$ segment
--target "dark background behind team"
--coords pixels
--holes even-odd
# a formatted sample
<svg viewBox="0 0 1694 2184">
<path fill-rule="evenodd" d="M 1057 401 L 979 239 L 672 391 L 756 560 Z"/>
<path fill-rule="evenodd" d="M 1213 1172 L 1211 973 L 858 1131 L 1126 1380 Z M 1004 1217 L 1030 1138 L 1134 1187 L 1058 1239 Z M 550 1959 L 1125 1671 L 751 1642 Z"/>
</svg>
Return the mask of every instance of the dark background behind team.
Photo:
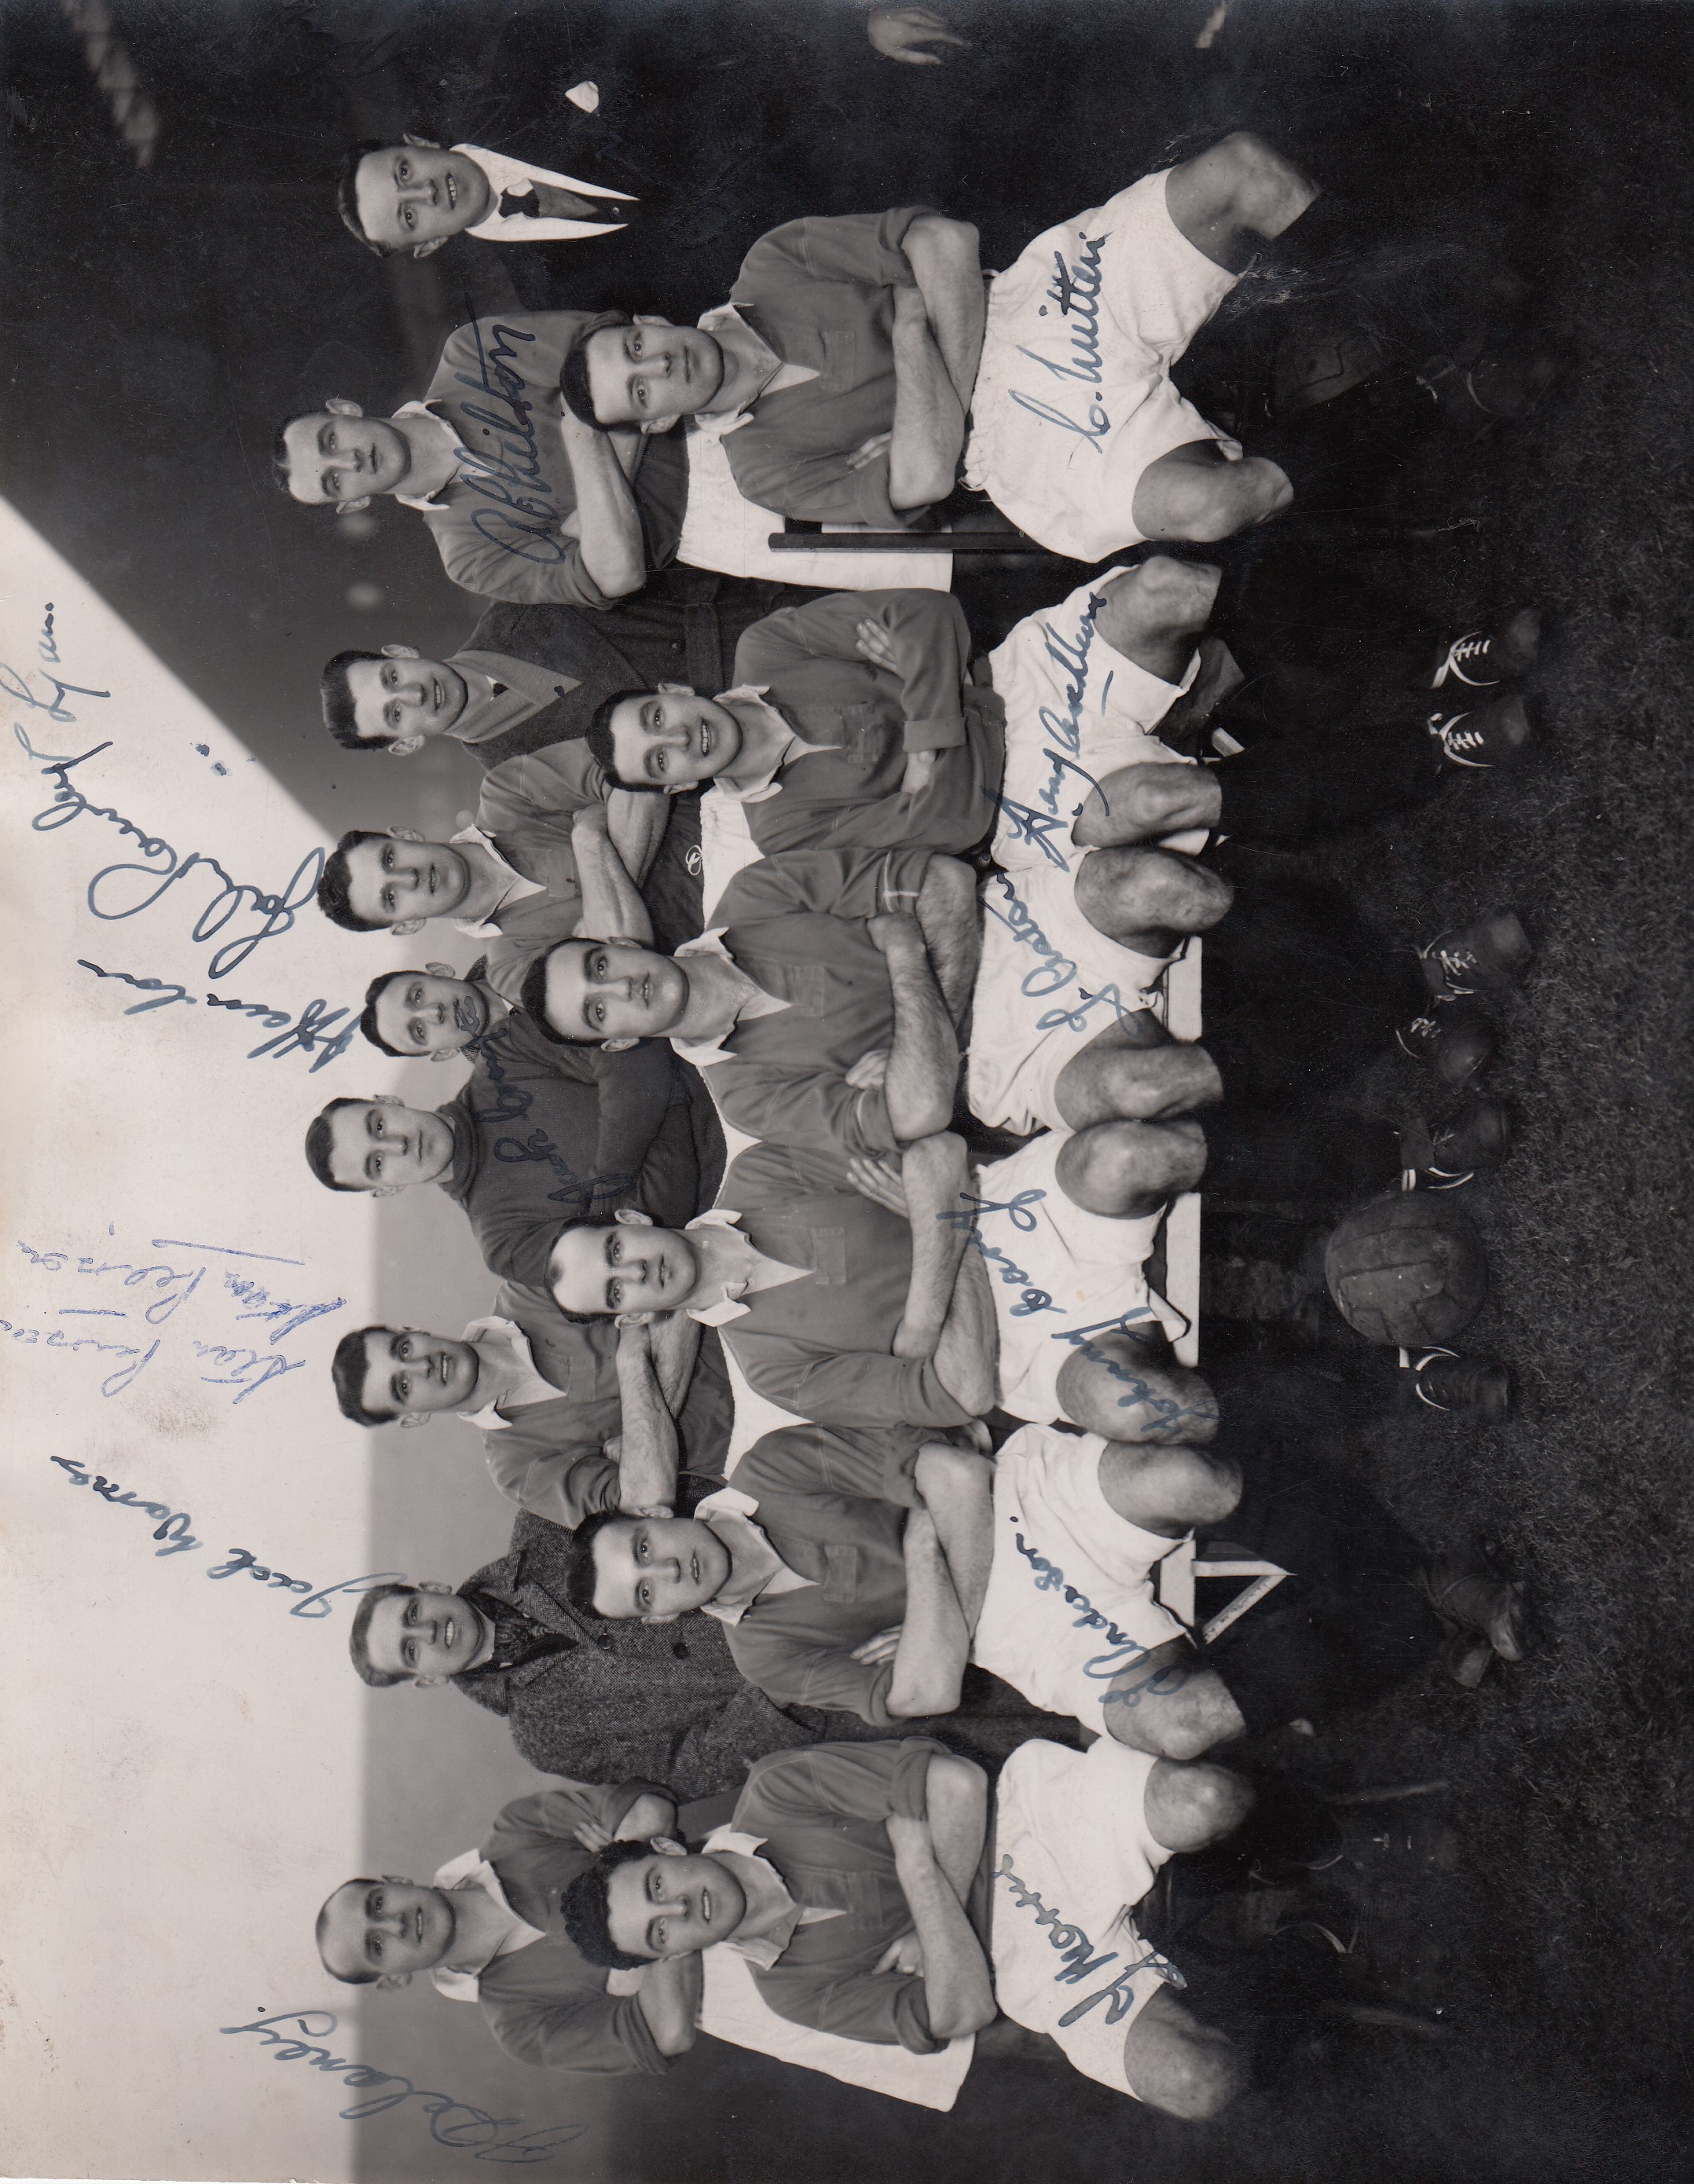
<svg viewBox="0 0 1694 2184">
<path fill-rule="evenodd" d="M 1234 1 L 1214 46 L 1196 49 L 1206 0 L 961 0 L 946 12 L 976 42 L 941 70 L 876 60 L 850 0 L 625 0 L 622 6 L 145 4 L 112 12 L 163 125 L 152 165 L 137 171 L 59 6 L 5 7 L 3 492 L 322 823 L 446 827 L 475 800 L 476 770 L 455 749 L 396 763 L 339 752 L 317 718 L 316 670 L 340 646 L 399 639 L 444 653 L 475 621 L 410 511 L 382 504 L 354 526 L 290 507 L 269 477 L 276 421 L 337 392 L 383 412 L 418 388 L 444 332 L 471 309 L 621 300 L 682 317 L 722 298 L 747 242 L 783 217 L 921 199 L 978 222 L 986 262 L 1226 122 L 1264 126 L 1357 203 L 1364 237 L 1406 238 L 1399 303 L 1439 348 L 1451 264 L 1419 255 L 1429 240 L 1513 265 L 1569 371 L 1543 415 L 1482 446 L 1425 449 L 1384 504 L 1400 517 L 1485 519 L 1433 544 L 1349 546 L 1378 580 L 1437 615 L 1535 597 L 1561 612 L 1552 763 L 1325 859 L 1404 942 L 1496 900 L 1518 903 L 1542 950 L 1496 1078 L 1523 1124 L 1518 1153 L 1477 1201 L 1496 1282 L 1474 1345 L 1513 1362 L 1524 1393 L 1513 1422 L 1479 1435 L 1390 1404 L 1376 1424 L 1313 1434 L 1432 1540 L 1479 1512 L 1535 1573 L 1552 1642 L 1506 1687 L 1415 1691 L 1262 1758 L 1327 1788 L 1444 1779 L 1446 1797 L 1354 1844 L 1358 1957 L 1380 1958 L 1381 1989 L 1452 2026 L 1446 2036 L 1329 2027 L 1214 2128 L 1184 2130 L 1064 2074 L 979 2066 L 951 2117 L 938 2119 L 706 2046 L 660 2084 L 581 2088 L 504 2064 L 475 2018 L 419 1991 L 371 2006 L 363 2053 L 502 2114 L 593 2123 L 558 2173 L 620 2179 L 1108 2178 L 1641 2179 L 1686 2173 L 1686 1500 L 1687 879 L 1691 275 L 1687 9 Z M 652 227 L 607 242 L 500 250 L 460 240 L 425 265 L 372 259 L 336 223 L 330 180 L 348 142 L 440 117 L 452 131 L 644 195 Z M 424 1874 L 529 1780 L 496 1722 L 449 1693 L 373 1696 L 365 1793 L 372 1866 Z M 507 1517 L 457 1426 L 381 1437 L 370 1536 L 383 1560 L 457 1578 L 504 1545 Z M 488 1290 L 460 1224 L 421 1192 L 382 1210 L 393 1316 L 455 1332 Z M 418 2126 L 400 2117 L 359 2127 L 360 2176 L 416 2176 Z M 985 638 L 1027 602 L 1011 577 L 963 588 Z M 603 93 L 592 123 L 562 98 L 584 76 Z M 410 1097 L 445 1098 L 458 1073 L 443 1070 Z"/>
</svg>

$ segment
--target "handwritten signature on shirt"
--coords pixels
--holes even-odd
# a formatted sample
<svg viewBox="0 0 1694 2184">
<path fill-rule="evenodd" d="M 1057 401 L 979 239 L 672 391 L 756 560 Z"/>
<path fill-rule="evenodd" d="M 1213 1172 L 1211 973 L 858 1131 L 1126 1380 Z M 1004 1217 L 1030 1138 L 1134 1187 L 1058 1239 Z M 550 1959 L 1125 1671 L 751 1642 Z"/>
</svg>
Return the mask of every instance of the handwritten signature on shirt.
<svg viewBox="0 0 1694 2184">
<path fill-rule="evenodd" d="M 525 376 L 510 367 L 518 353 L 509 342 L 533 343 L 536 335 L 503 323 L 493 326 L 494 347 L 485 350 L 474 313 L 469 331 L 478 351 L 479 372 L 455 374 L 459 382 L 503 405 L 501 411 L 491 411 L 467 401 L 462 404 L 465 418 L 495 433 L 504 452 L 502 456 L 479 453 L 467 447 L 457 483 L 498 506 L 478 509 L 472 526 L 487 543 L 525 561 L 554 566 L 566 559 L 573 542 L 562 536 L 562 525 L 570 511 L 557 505 L 546 489 Z"/>
<path fill-rule="evenodd" d="M 1009 1853 L 1002 1853 L 993 1878 L 1007 1881 L 1017 1909 L 1034 1909 L 1036 1927 L 1046 1927 L 1049 1945 L 1065 1957 L 1064 1968 L 1052 1974 L 1056 1982 L 1076 1986 L 1120 1959 L 1117 1950 L 1095 1956 L 1095 1945 L 1083 1928 L 1064 1919 L 1016 1874 Z M 1073 2005 L 1057 2020 L 1060 2026 L 1070 2026 L 1102 2001 L 1107 2004 L 1105 2024 L 1116 2025 L 1128 2014 L 1134 2003 L 1134 1975 L 1151 1970 L 1161 1981 L 1182 1988 L 1187 1985 L 1184 1976 L 1156 1950 L 1148 1947 L 1144 1955 L 1123 1968 L 1106 1986 Z"/>
<path fill-rule="evenodd" d="M 1100 257 L 1110 234 L 1096 237 L 1081 237 L 1081 254 L 1068 265 L 1062 252 L 1054 252 L 1055 277 L 1046 293 L 1067 320 L 1072 361 L 1067 364 L 1019 344 L 1018 353 L 1040 365 L 1058 379 L 1077 382 L 1097 390 L 1103 382 L 1103 360 L 1099 342 L 1100 294 L 1103 277 Z M 1100 442 L 1112 427 L 1109 414 L 1097 395 L 1090 397 L 1084 421 L 1012 388 L 1010 398 L 1037 418 L 1079 437 L 1098 455 L 1104 454 Z"/>
<path fill-rule="evenodd" d="M 341 2120 L 362 2121 L 416 2099 L 429 2116 L 431 2135 L 438 2144 L 472 2153 L 474 2159 L 522 2165 L 552 2159 L 564 2147 L 587 2131 L 586 2124 L 569 2123 L 546 2127 L 515 2139 L 501 2140 L 495 2135 L 524 2121 L 521 2116 L 500 2119 L 446 2094 L 417 2087 L 408 2078 L 333 2056 L 329 2049 L 314 2043 L 333 2036 L 339 2021 L 332 2011 L 285 2010 L 260 2016 L 250 2024 L 218 2029 L 223 2036 L 256 2034 L 265 2041 L 273 2063 L 302 2062 L 358 2091 L 379 2085 L 397 2089 L 339 2111 Z M 296 2028 L 293 2036 L 273 2029 L 280 2025 Z"/>
<path fill-rule="evenodd" d="M 1152 1658 L 1150 1649 L 1126 1635 L 1094 1604 L 1084 1592 L 1066 1582 L 1063 1569 L 1028 1546 L 1021 1530 L 1014 1529 L 1016 1548 L 1030 1563 L 1037 1591 L 1062 1591 L 1066 1604 L 1079 1609 L 1072 1627 L 1081 1630 L 1100 1629 L 1106 1633 L 1107 1647 L 1083 1664 L 1083 1674 L 1094 1680 L 1113 1680 L 1142 1660 Z M 1134 1710 L 1145 1696 L 1163 1696 L 1184 1687 L 1193 1671 L 1186 1659 L 1179 1658 L 1163 1664 L 1139 1683 L 1109 1691 L 1102 1698 L 1101 1706 L 1118 1705 Z M 1021 1520 L 1014 1514 L 1007 1518 L 1016 1527 Z"/>
</svg>

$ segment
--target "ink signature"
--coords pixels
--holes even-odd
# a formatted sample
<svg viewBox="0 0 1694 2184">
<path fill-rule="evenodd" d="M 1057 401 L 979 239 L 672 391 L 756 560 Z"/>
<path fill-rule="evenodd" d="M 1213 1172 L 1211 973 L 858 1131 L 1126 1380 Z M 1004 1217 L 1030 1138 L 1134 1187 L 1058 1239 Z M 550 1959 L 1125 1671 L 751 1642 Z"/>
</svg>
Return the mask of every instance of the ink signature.
<svg viewBox="0 0 1694 2184">
<path fill-rule="evenodd" d="M 206 1006 L 259 1018 L 268 1030 L 281 1027 L 280 1034 L 248 1051 L 248 1059 L 259 1059 L 268 1054 L 279 1060 L 294 1052 L 315 1053 L 310 1074 L 345 1052 L 358 1027 L 354 1020 L 337 1032 L 333 1028 L 351 1013 L 345 1006 L 331 1012 L 323 999 L 315 999 L 307 1004 L 296 1019 L 270 1004 L 242 1001 L 240 998 L 208 994 L 204 997 Z M 122 1012 L 129 1017 L 181 1002 L 194 1006 L 199 1002 L 181 984 L 118 971 L 108 971 L 87 959 L 76 959 L 79 966 L 103 979 L 113 978 L 155 997 L 127 1006 Z M 322 1053 L 316 1052 L 320 1040 L 326 1041 Z"/>
</svg>

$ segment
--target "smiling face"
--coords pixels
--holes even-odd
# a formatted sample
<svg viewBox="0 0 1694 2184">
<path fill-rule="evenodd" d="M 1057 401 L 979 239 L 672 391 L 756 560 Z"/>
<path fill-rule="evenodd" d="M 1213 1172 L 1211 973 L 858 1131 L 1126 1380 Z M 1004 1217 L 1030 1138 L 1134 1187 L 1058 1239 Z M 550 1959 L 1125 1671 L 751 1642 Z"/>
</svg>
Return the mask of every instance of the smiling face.
<svg viewBox="0 0 1694 2184">
<path fill-rule="evenodd" d="M 608 1316 L 622 1312 L 669 1312 L 683 1305 L 699 1281 L 699 1264 L 685 1234 L 645 1223 L 619 1223 L 605 1228 L 589 1227 L 570 1229 L 558 1239 L 549 1258 L 548 1278 L 553 1296 L 566 1310 L 589 1316 Z"/>
<path fill-rule="evenodd" d="M 739 1881 L 727 1865 L 708 1853 L 655 1852 L 645 1858 L 632 1858 L 615 1869 L 607 1881 L 608 1934 L 615 1947 L 627 1955 L 655 1959 L 691 1954 L 732 1937 L 746 1915 L 746 1899 Z"/>
<path fill-rule="evenodd" d="M 358 735 L 366 740 L 426 738 L 448 733 L 460 718 L 469 698 L 464 677 L 448 663 L 397 653 L 377 660 L 359 660 L 348 666 L 346 680 Z"/>
<path fill-rule="evenodd" d="M 483 219 L 493 198 L 491 187 L 482 168 L 460 153 L 430 144 L 410 142 L 367 153 L 359 163 L 356 181 L 356 203 L 360 225 L 370 241 L 389 249 L 437 244 Z"/>
<path fill-rule="evenodd" d="M 449 1128 L 437 1113 L 410 1109 L 394 1101 L 354 1101 L 337 1109 L 329 1119 L 332 1139 L 331 1166 L 337 1184 L 348 1188 L 390 1191 L 436 1180 L 451 1167 L 454 1145 Z"/>
<path fill-rule="evenodd" d="M 404 436 L 389 420 L 326 410 L 294 419 L 284 431 L 289 493 L 298 501 L 310 504 L 336 504 L 393 493 L 404 483 L 410 467 L 410 449 Z"/>
<path fill-rule="evenodd" d="M 390 836 L 373 836 L 346 850 L 348 904 L 354 915 L 374 927 L 453 913 L 471 888 L 471 868 L 450 844 L 410 841 Z"/>
<path fill-rule="evenodd" d="M 366 1334 L 360 1400 L 365 1411 L 396 1416 L 461 1409 L 470 1402 L 476 1390 L 480 1364 L 471 1343 L 414 1329 L 395 1330 L 377 1329 Z"/>
<path fill-rule="evenodd" d="M 628 942 L 563 942 L 548 954 L 546 971 L 546 1017 L 554 1029 L 570 1039 L 637 1039 L 663 1036 L 680 1020 L 687 1008 L 690 991 L 686 972 L 668 956 Z"/>
<path fill-rule="evenodd" d="M 376 1028 L 388 1048 L 405 1056 L 452 1055 L 488 1028 L 488 1005 L 477 988 L 466 981 L 422 971 L 395 973 L 378 992 L 375 1005 Z"/>
<path fill-rule="evenodd" d="M 449 1678 L 468 1668 L 483 1641 L 482 1624 L 473 1608 L 454 1594 L 422 1591 L 389 1595 L 376 1603 L 365 1634 L 366 1655 L 372 1668 L 391 1675 L 430 1679 Z"/>
<path fill-rule="evenodd" d="M 600 424 L 661 426 L 702 410 L 717 395 L 724 374 L 724 354 L 713 337 L 699 328 L 676 326 L 661 319 L 641 319 L 628 326 L 605 328 L 590 337 L 585 346 L 589 386 L 595 415 Z"/>
<path fill-rule="evenodd" d="M 729 1553 L 716 1533 L 704 1522 L 688 1518 L 643 1518 L 617 1520 L 604 1526 L 593 1540 L 595 1574 L 594 1609 L 609 1618 L 666 1624 L 699 1608 L 715 1597 L 730 1576 Z"/>
<path fill-rule="evenodd" d="M 628 783 L 655 783 L 675 794 L 710 780 L 732 764 L 742 748 L 742 728 L 734 714 L 717 701 L 693 694 L 661 690 L 627 698 L 613 710 L 610 721 L 616 776 Z"/>
<path fill-rule="evenodd" d="M 402 1978 L 438 1964 L 450 1949 L 455 1929 L 454 1909 L 448 1892 L 406 1881 L 386 1879 L 381 1881 L 346 1883 L 326 1904 L 320 1922 L 319 1947 L 326 1968 L 337 1976 L 359 1975 Z"/>
</svg>

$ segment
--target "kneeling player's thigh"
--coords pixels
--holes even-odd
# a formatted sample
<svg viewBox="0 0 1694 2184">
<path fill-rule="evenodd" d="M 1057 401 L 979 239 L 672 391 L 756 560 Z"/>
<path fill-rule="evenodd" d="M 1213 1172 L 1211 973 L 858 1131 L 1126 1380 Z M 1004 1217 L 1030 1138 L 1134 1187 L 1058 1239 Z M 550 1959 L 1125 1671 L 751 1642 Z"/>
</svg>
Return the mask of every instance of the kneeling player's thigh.
<svg viewBox="0 0 1694 2184">
<path fill-rule="evenodd" d="M 1201 2024 L 1165 1986 L 1141 2008 L 1124 2036 L 1124 2076 L 1135 2096 L 1146 2104 L 1184 2120 L 1197 2121 L 1217 2116 L 1245 2087 L 1248 2074 L 1245 2059 L 1224 2036 Z"/>
</svg>

